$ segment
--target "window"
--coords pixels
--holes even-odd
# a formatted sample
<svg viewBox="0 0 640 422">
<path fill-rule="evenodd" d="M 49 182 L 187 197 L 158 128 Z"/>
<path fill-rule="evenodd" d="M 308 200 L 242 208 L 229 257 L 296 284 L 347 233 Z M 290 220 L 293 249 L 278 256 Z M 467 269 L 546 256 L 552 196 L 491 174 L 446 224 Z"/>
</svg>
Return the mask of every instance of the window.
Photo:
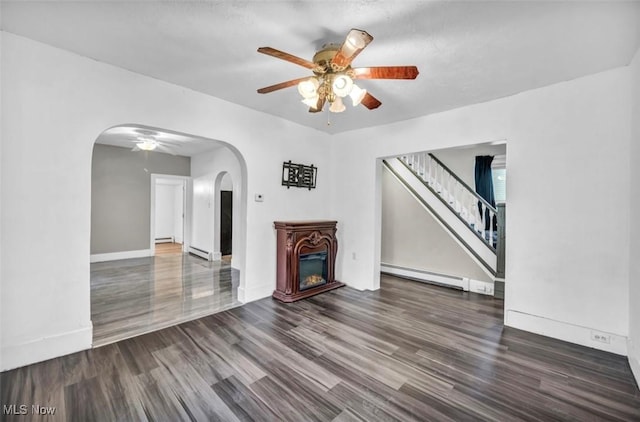
<svg viewBox="0 0 640 422">
<path fill-rule="evenodd" d="M 492 163 L 492 175 L 496 204 L 506 202 L 506 155 L 496 155 Z"/>
</svg>

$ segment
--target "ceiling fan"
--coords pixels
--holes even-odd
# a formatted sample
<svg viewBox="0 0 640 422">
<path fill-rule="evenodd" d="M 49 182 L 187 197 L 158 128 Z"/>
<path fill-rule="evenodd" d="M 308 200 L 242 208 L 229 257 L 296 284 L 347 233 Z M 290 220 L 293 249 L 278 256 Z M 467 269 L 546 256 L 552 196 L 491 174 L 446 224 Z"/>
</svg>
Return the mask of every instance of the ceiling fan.
<svg viewBox="0 0 640 422">
<path fill-rule="evenodd" d="M 311 70 L 314 76 L 295 79 L 258 89 L 257 92 L 263 94 L 297 85 L 299 93 L 303 96 L 302 102 L 309 107 L 309 112 L 320 112 L 327 101 L 330 105 L 329 110 L 333 112 L 343 112 L 345 108 L 342 98 L 350 96 L 354 107 L 361 104 L 371 110 L 379 107 L 381 102 L 365 90 L 357 86 L 353 81 L 360 79 L 415 79 L 419 72 L 416 66 L 392 66 L 352 68 L 351 64 L 354 58 L 373 40 L 372 36 L 365 31 L 352 28 L 342 44 L 327 44 L 320 50 L 316 52 L 311 61 L 306 60 L 270 47 L 260 47 L 257 51 L 301 66 Z"/>
<path fill-rule="evenodd" d="M 177 155 L 175 150 L 180 148 L 179 142 L 174 142 L 170 140 L 158 140 L 159 134 L 151 131 L 143 130 L 135 130 L 136 134 L 134 138 L 129 138 L 129 141 L 135 144 L 131 151 L 155 151 L 167 153 L 173 155 Z"/>
</svg>

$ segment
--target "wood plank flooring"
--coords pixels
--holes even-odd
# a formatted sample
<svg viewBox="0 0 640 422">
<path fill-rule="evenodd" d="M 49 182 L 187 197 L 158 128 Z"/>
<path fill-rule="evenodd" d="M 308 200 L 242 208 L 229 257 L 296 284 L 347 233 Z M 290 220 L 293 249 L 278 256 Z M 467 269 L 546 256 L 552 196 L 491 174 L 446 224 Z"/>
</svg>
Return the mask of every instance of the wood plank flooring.
<svg viewBox="0 0 640 422">
<path fill-rule="evenodd" d="M 282 304 L 269 298 L 156 332 L 4 373 L 1 380 L 2 404 L 56 406 L 54 417 L 6 416 L 6 420 L 151 421 L 210 420 L 241 421 L 640 421 L 640 394 L 632 378 L 626 358 L 503 327 L 501 302 L 489 297 L 383 276 L 380 291 L 360 292 L 346 287 L 291 304 Z"/>
<path fill-rule="evenodd" d="M 178 255 L 183 253 L 182 248 L 183 245 L 179 243 L 156 243 L 155 246 L 155 256 L 162 255 Z"/>
<path fill-rule="evenodd" d="M 239 282 L 239 272 L 231 268 L 229 262 L 211 262 L 183 253 L 166 253 L 159 256 L 95 263 L 91 264 L 91 311 L 93 326 L 93 346 L 99 346 L 194 319 L 240 305 L 237 299 L 237 290 Z"/>
</svg>

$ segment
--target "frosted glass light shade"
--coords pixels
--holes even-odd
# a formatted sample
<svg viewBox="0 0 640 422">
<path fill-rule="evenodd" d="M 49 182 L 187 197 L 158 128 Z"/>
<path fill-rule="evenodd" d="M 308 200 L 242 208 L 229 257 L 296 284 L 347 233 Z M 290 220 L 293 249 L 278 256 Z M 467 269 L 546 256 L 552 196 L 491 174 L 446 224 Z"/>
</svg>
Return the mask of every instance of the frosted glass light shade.
<svg viewBox="0 0 640 422">
<path fill-rule="evenodd" d="M 336 76 L 334 80 L 332 85 L 332 89 L 336 96 L 340 97 L 344 97 L 348 95 L 351 91 L 354 85 L 352 79 L 348 76 L 343 74 Z"/>
<path fill-rule="evenodd" d="M 136 145 L 140 150 L 149 151 L 150 151 L 154 150 L 157 146 L 158 145 L 156 141 L 151 139 L 145 139 L 140 142 L 137 142 Z"/>
<path fill-rule="evenodd" d="M 336 98 L 331 105 L 329 109 L 330 111 L 334 113 L 338 113 L 343 112 L 346 108 L 342 101 L 341 97 L 336 97 Z"/>
<path fill-rule="evenodd" d="M 352 89 L 349 95 L 352 100 L 353 106 L 357 106 L 361 103 L 365 96 L 367 92 L 365 89 L 361 89 L 361 88 L 354 84 Z"/>
<path fill-rule="evenodd" d="M 314 108 L 316 108 L 319 97 L 318 95 L 313 96 L 315 97 L 306 98 L 302 100 L 302 104 L 303 103 L 308 106 Z"/>
<path fill-rule="evenodd" d="M 306 99 L 311 98 L 317 95 L 317 91 L 319 87 L 319 81 L 314 77 L 301 81 L 298 85 L 298 90 L 301 96 Z"/>
<path fill-rule="evenodd" d="M 346 40 L 342 47 L 343 51 L 347 57 L 351 57 L 357 50 L 360 50 L 366 46 L 366 42 L 361 31 L 357 30 L 351 30 L 347 36 Z"/>
</svg>

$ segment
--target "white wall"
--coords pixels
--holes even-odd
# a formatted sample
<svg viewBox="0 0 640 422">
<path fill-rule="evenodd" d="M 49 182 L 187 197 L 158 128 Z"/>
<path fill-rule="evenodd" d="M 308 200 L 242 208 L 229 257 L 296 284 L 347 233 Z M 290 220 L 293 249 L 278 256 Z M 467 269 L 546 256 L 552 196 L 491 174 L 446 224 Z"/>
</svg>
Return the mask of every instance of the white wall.
<svg viewBox="0 0 640 422">
<path fill-rule="evenodd" d="M 192 225 L 191 246 L 207 252 L 214 252 L 214 242 L 213 238 L 214 226 L 214 178 L 210 176 L 202 176 L 193 179 L 193 190 Z"/>
<path fill-rule="evenodd" d="M 184 183 L 173 187 L 173 235 L 175 243 L 183 243 L 184 221 L 184 212 L 185 214 L 184 205 Z"/>
<path fill-rule="evenodd" d="M 240 212 L 245 223 L 240 236 L 234 236 L 234 249 L 242 251 L 242 260 L 234 264 L 240 269 L 240 300 L 247 301 L 270 295 L 275 285 L 275 237 L 272 226 L 275 219 L 326 219 L 330 179 L 326 154 L 327 136 L 317 131 L 180 87 L 120 69 L 5 32 L 2 36 L 2 164 L 1 268 L 2 370 L 69 353 L 90 347 L 92 334 L 90 317 L 89 266 L 91 153 L 94 141 L 104 129 L 123 124 L 139 124 L 222 141 L 240 154 L 243 168 Z M 319 165 L 318 188 L 311 191 L 287 190 L 279 186 L 281 167 L 284 158 Z M 33 261 L 31 249 L 36 244 L 49 252 Z M 266 193 L 263 203 L 245 200 L 259 192 Z M 264 262 L 272 264 L 265 272 Z"/>
<path fill-rule="evenodd" d="M 225 173 L 222 178 L 220 184 L 220 190 L 227 191 L 232 191 L 233 189 L 233 181 L 231 176 L 229 173 Z"/>
<path fill-rule="evenodd" d="M 155 194 L 155 238 L 173 237 L 174 198 L 172 186 L 168 185 L 157 184 Z"/>
<path fill-rule="evenodd" d="M 223 185 L 228 190 L 233 190 L 233 225 L 232 250 L 237 252 L 236 234 L 241 232 L 245 227 L 240 217 L 238 204 L 243 196 L 241 180 L 243 176 L 239 162 L 227 148 L 220 148 L 195 156 L 192 160 L 192 175 L 197 176 L 198 191 L 196 191 L 194 182 L 194 201 L 197 197 L 198 203 L 194 202 L 193 237 L 195 246 L 207 251 L 220 252 L 220 242 L 219 223 L 220 215 L 219 192 Z M 236 267 L 238 254 L 234 253 L 232 257 L 232 266 Z"/>
<path fill-rule="evenodd" d="M 181 242 L 182 236 L 182 210 L 183 206 L 182 185 L 168 184 L 157 183 L 156 185 L 155 206 L 155 238 L 169 238 L 180 239 L 179 242 Z"/>
<path fill-rule="evenodd" d="M 505 324 L 624 354 L 627 348 L 623 344 L 628 331 L 629 239 L 629 151 L 630 69 L 620 68 L 509 97 L 394 124 L 350 132 L 333 137 L 333 172 L 341 175 L 341 182 L 336 184 L 332 199 L 334 214 L 343 227 L 338 236 L 346 253 L 339 259 L 338 278 L 361 288 L 376 289 L 379 283 L 380 235 L 379 158 L 408 152 L 432 150 L 495 140 L 507 140 L 509 166 L 507 227 Z M 593 343 L 590 338 L 590 328 L 613 334 L 612 344 Z"/>
<path fill-rule="evenodd" d="M 631 167 L 631 176 L 630 193 L 631 200 L 630 223 L 630 267 L 629 290 L 629 361 L 637 382 L 640 384 L 640 223 L 639 219 L 640 215 L 640 50 L 637 51 L 631 66 L 631 75 L 633 75 L 633 85 L 632 89 L 633 101 L 633 107 L 631 111 L 631 123 L 632 127 L 630 163 Z"/>
</svg>

